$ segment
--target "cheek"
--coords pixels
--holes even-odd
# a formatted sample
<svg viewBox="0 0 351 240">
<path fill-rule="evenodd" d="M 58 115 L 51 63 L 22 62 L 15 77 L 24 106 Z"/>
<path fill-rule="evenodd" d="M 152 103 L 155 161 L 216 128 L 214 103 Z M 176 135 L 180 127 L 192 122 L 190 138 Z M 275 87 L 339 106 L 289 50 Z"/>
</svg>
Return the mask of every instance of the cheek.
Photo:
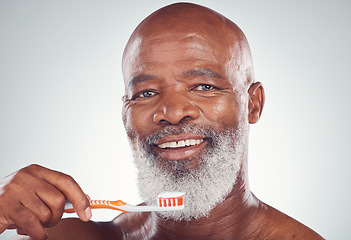
<svg viewBox="0 0 351 240">
<path fill-rule="evenodd" d="M 208 105 L 203 107 L 203 111 L 205 116 L 212 124 L 217 125 L 222 128 L 233 127 L 237 126 L 237 125 L 239 121 L 239 112 L 238 104 L 236 100 L 237 99 L 219 99 L 215 102 L 210 104 L 210 108 Z"/>
<path fill-rule="evenodd" d="M 138 109 L 138 108 L 134 106 L 135 107 L 125 107 L 122 114 L 123 114 L 123 118 L 124 126 L 126 130 L 128 137 L 132 139 L 136 137 L 147 135 L 146 130 L 149 129 L 150 123 L 150 114 L 146 113 L 145 110 Z"/>
</svg>

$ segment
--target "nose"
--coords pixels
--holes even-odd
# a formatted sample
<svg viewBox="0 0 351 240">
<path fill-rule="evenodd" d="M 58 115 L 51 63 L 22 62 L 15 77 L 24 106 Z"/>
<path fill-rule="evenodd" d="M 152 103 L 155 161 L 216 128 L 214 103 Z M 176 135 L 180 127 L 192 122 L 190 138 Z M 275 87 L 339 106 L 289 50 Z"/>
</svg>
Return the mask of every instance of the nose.
<svg viewBox="0 0 351 240">
<path fill-rule="evenodd" d="M 180 123 L 184 121 L 193 120 L 197 119 L 200 115 L 200 111 L 198 107 L 194 105 L 194 103 L 189 99 L 185 96 L 183 96 L 174 92 L 175 93 L 170 93 L 163 97 L 163 100 L 156 110 L 153 117 L 153 121 L 157 124 L 170 124 L 175 125 Z"/>
</svg>

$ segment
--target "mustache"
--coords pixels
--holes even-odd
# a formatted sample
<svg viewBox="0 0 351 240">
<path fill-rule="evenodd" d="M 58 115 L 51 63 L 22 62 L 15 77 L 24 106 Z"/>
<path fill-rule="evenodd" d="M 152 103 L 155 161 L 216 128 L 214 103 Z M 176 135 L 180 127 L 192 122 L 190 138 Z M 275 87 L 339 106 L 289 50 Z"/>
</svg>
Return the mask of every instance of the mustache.
<svg viewBox="0 0 351 240">
<path fill-rule="evenodd" d="M 182 134 L 191 133 L 195 135 L 204 137 L 208 140 L 210 141 L 218 136 L 219 131 L 218 130 L 214 130 L 212 127 L 208 127 L 202 126 L 196 124 L 192 124 L 184 123 L 186 124 L 172 125 L 168 125 L 166 126 L 162 129 L 151 134 L 145 138 L 142 142 L 146 145 L 150 146 L 153 145 L 162 138 L 167 136 L 170 135 L 177 135 Z"/>
</svg>

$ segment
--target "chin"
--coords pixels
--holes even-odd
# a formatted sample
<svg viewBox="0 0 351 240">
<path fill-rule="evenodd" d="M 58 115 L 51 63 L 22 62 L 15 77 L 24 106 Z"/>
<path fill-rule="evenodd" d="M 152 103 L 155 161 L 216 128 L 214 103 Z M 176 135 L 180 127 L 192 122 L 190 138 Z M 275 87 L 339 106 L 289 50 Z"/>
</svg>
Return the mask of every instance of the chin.
<svg viewBox="0 0 351 240">
<path fill-rule="evenodd" d="M 156 204 L 156 197 L 160 192 L 167 191 L 171 191 L 185 192 L 184 199 L 185 210 L 156 213 L 166 219 L 171 219 L 175 221 L 190 221 L 202 218 L 208 216 L 213 208 L 224 200 L 232 190 L 236 182 L 237 177 L 242 165 L 243 158 L 246 157 L 247 147 L 247 136 L 245 132 L 235 130 L 222 132 L 210 130 L 211 139 L 202 153 L 191 158 L 178 161 L 168 161 L 159 157 L 147 149 L 143 144 L 137 143 L 133 148 L 134 157 L 138 170 L 138 181 L 139 191 L 142 198 L 148 205 L 152 205 Z"/>
</svg>

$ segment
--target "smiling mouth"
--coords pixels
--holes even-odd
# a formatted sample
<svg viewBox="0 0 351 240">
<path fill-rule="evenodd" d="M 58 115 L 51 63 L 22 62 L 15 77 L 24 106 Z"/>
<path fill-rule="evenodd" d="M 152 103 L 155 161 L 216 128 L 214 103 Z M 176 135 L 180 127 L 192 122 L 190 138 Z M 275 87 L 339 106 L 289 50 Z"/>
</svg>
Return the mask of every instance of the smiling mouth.
<svg viewBox="0 0 351 240">
<path fill-rule="evenodd" d="M 157 146 L 162 149 L 173 148 L 180 148 L 184 147 L 193 146 L 197 145 L 203 142 L 205 140 L 203 139 L 185 139 L 187 140 L 174 141 L 162 143 L 163 144 L 157 145 Z"/>
</svg>

